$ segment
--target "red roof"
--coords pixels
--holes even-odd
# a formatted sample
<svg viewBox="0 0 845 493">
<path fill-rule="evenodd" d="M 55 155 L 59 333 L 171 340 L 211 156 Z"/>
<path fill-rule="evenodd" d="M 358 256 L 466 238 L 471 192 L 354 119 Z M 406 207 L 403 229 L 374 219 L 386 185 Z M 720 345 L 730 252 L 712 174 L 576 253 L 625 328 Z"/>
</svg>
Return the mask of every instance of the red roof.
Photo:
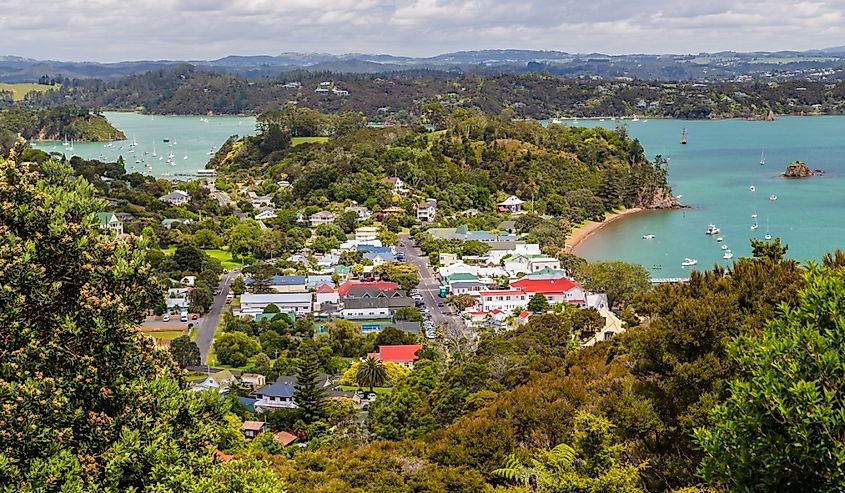
<svg viewBox="0 0 845 493">
<path fill-rule="evenodd" d="M 379 359 L 382 361 L 413 361 L 419 358 L 414 354 L 424 346 L 421 345 L 381 345 L 379 348 Z"/>
<path fill-rule="evenodd" d="M 493 291 L 485 291 L 479 292 L 479 295 L 483 297 L 488 296 L 517 296 L 526 294 L 521 290 L 495 290 Z"/>
<path fill-rule="evenodd" d="M 357 287 L 374 288 L 383 291 L 398 290 L 398 283 L 386 281 L 358 282 L 348 281 L 339 286 L 338 291 L 341 296 L 346 296 L 350 289 Z"/>
<path fill-rule="evenodd" d="M 540 293 L 546 294 L 557 293 L 564 293 L 569 291 L 578 286 L 577 282 L 573 280 L 565 278 L 553 279 L 528 279 L 524 278 L 511 283 L 512 287 L 520 289 L 529 294 Z"/>
<path fill-rule="evenodd" d="M 296 441 L 298 437 L 292 434 L 285 431 L 281 431 L 274 434 L 274 438 L 276 442 L 282 444 L 283 446 L 287 446 Z"/>
<path fill-rule="evenodd" d="M 526 310 L 524 310 L 519 314 L 519 318 L 522 319 L 528 318 L 530 316 L 530 312 Z"/>
<path fill-rule="evenodd" d="M 324 283 L 316 289 L 317 294 L 318 293 L 332 293 L 336 290 L 332 286 L 326 283 Z"/>
<path fill-rule="evenodd" d="M 222 453 L 222 452 L 217 449 L 215 449 L 212 454 L 212 456 L 224 462 L 227 462 L 232 460 L 236 456 Z"/>
</svg>

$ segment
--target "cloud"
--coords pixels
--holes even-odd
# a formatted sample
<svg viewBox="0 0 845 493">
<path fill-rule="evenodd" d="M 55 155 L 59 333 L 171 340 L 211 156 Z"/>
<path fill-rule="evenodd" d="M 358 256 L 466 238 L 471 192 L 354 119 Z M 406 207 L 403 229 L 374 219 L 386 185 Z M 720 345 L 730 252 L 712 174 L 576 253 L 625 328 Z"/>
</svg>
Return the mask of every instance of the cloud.
<svg viewBox="0 0 845 493">
<path fill-rule="evenodd" d="M 35 10 L 31 0 L 3 0 L 0 26 L 0 53 L 51 59 L 87 60 L 172 59 L 209 59 L 232 54 L 274 54 L 287 51 L 344 53 L 357 52 L 426 56 L 449 51 L 496 48 L 554 49 L 573 52 L 630 53 L 634 52 L 673 53 L 726 50 L 769 50 L 817 48 L 845 44 L 845 31 L 841 31 L 845 14 L 845 0 L 749 0 L 741 3 L 734 0 L 480 0 L 334 0 L 326 3 L 309 0 L 52 0 L 39 0 Z"/>
</svg>

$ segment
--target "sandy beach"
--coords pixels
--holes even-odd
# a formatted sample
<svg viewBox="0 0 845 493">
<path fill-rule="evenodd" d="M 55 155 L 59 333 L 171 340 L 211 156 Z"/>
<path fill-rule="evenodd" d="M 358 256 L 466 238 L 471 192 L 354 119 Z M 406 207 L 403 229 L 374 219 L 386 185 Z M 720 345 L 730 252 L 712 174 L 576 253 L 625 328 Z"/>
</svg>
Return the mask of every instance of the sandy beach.
<svg viewBox="0 0 845 493">
<path fill-rule="evenodd" d="M 639 208 L 629 208 L 612 214 L 606 217 L 604 221 L 600 222 L 589 222 L 571 232 L 567 238 L 565 250 L 570 253 L 584 240 L 602 228 L 624 216 L 640 212 L 645 209 Z"/>
</svg>

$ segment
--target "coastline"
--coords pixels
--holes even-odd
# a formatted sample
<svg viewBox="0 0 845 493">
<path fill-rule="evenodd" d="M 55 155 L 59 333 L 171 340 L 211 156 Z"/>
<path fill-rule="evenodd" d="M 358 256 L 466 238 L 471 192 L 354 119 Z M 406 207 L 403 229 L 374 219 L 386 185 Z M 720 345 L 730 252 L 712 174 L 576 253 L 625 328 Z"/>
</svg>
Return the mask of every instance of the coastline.
<svg viewBox="0 0 845 493">
<path fill-rule="evenodd" d="M 644 211 L 644 208 L 635 207 L 621 210 L 606 217 L 604 221 L 600 222 L 591 221 L 578 228 L 573 230 L 567 237 L 565 247 L 566 252 L 571 253 L 585 240 L 601 229 L 609 224 L 626 216 Z"/>
</svg>

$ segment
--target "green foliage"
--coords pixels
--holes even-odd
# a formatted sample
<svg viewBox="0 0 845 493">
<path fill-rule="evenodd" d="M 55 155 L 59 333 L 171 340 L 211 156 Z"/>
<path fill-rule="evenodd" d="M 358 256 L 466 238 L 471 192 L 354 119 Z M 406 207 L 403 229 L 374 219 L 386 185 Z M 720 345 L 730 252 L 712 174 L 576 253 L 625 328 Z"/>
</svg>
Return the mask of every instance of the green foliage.
<svg viewBox="0 0 845 493">
<path fill-rule="evenodd" d="M 183 369 L 189 366 L 196 366 L 201 364 L 200 355 L 200 351 L 196 343 L 192 341 L 189 336 L 184 335 L 173 339 L 170 344 L 169 351 L 174 361 Z"/>
<path fill-rule="evenodd" d="M 300 414 L 307 424 L 322 419 L 325 414 L 325 389 L 317 378 L 320 368 L 320 363 L 314 347 L 309 343 L 305 343 L 302 347 L 300 364 L 297 369 L 297 382 L 294 393 L 294 400 L 297 404 Z"/>
<path fill-rule="evenodd" d="M 422 322 L 422 315 L 419 309 L 415 307 L 402 307 L 394 312 L 394 319 L 399 321 Z"/>
<path fill-rule="evenodd" d="M 417 287 L 419 283 L 419 270 L 413 264 L 402 262 L 386 262 L 373 269 L 374 275 L 378 275 L 386 280 L 395 282 L 399 284 L 399 288 L 405 291 L 409 291 Z"/>
<path fill-rule="evenodd" d="M 368 387 L 372 393 L 374 387 L 383 386 L 387 379 L 387 371 L 384 364 L 380 361 L 374 358 L 368 357 L 357 367 L 354 378 L 356 384 L 362 387 Z"/>
<path fill-rule="evenodd" d="M 239 276 L 233 280 L 230 287 L 231 291 L 235 296 L 239 296 L 245 292 L 246 288 L 245 281 L 243 276 Z"/>
<path fill-rule="evenodd" d="M 811 265 L 805 276 L 804 286 L 798 294 L 798 305 L 792 309 L 784 307 L 782 315 L 767 325 L 759 337 L 741 335 L 730 344 L 729 352 L 744 373 L 730 382 L 729 398 L 714 408 L 711 415 L 714 424 L 697 431 L 697 438 L 706 454 L 700 466 L 705 478 L 736 491 L 838 491 L 845 482 L 842 464 L 845 459 L 845 448 L 840 438 L 845 431 L 845 410 L 840 396 L 845 392 L 842 379 L 838 377 L 845 369 L 841 356 L 845 350 L 841 316 L 845 308 L 845 270 Z"/>
<path fill-rule="evenodd" d="M 543 313 L 549 310 L 550 305 L 546 297 L 541 293 L 537 293 L 532 296 L 528 303 L 527 309 L 533 313 Z"/>
<path fill-rule="evenodd" d="M 636 294 L 646 291 L 650 288 L 650 276 L 647 270 L 642 266 L 618 261 L 596 262 L 583 264 L 575 268 L 575 276 L 585 289 L 592 292 L 605 293 L 611 306 L 618 304 L 623 306 L 631 302 Z"/>
<path fill-rule="evenodd" d="M 260 349 L 260 345 L 251 337 L 245 333 L 244 332 L 227 332 L 216 339 L 214 343 L 214 348 L 217 359 L 220 363 L 224 365 L 237 367 L 244 366 L 250 358 L 258 353 Z"/>
</svg>

